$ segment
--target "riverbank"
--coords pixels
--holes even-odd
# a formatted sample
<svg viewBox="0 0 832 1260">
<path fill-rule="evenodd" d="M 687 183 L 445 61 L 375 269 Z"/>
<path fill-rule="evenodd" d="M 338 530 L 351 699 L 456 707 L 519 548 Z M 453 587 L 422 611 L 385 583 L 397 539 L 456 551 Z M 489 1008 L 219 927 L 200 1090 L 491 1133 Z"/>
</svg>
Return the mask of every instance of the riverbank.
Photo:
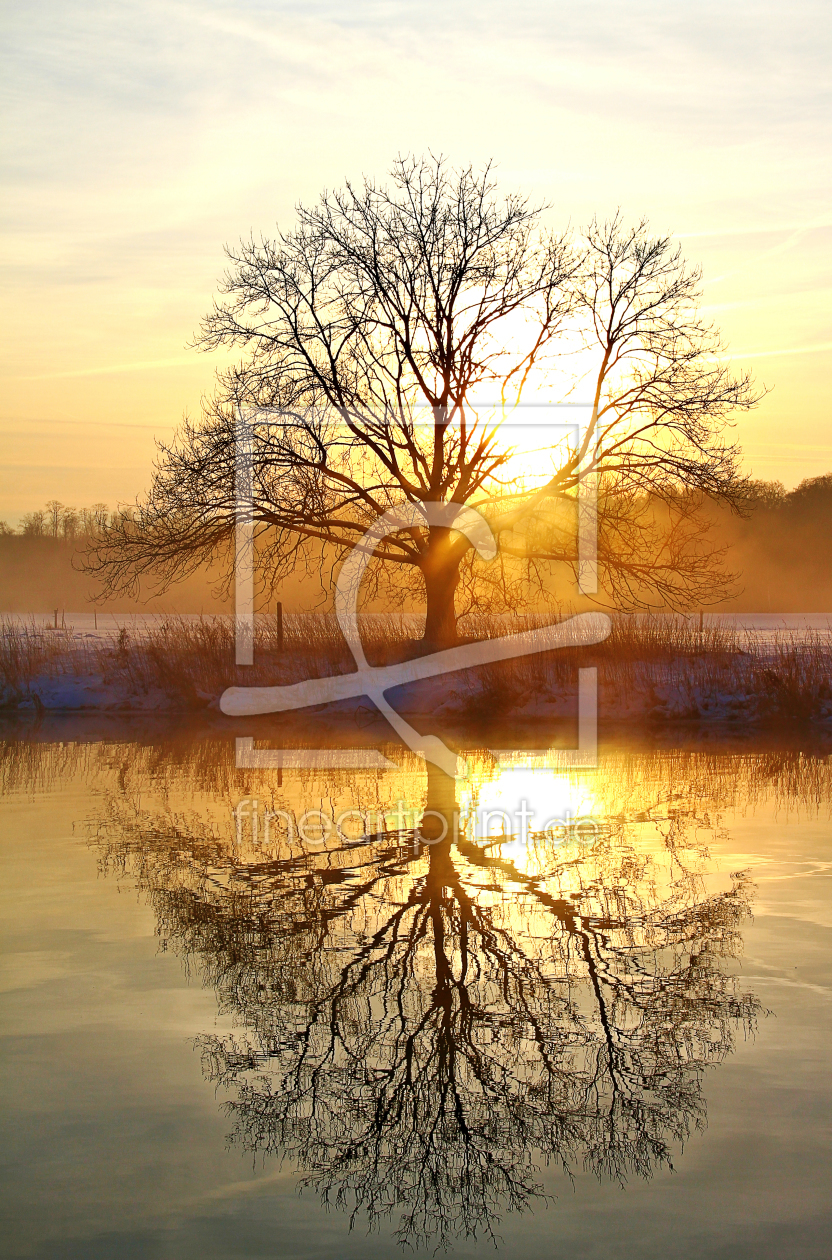
<svg viewBox="0 0 832 1260">
<path fill-rule="evenodd" d="M 599 719 L 645 723 L 681 722 L 762 726 L 786 722 L 832 726 L 832 630 L 820 625 L 741 624 L 734 618 L 688 618 L 668 616 L 614 615 L 610 637 L 600 644 L 562 649 L 455 672 L 390 690 L 388 700 L 403 714 L 475 721 L 569 717 L 576 712 L 577 671 L 588 667 L 597 669 Z M 5 619 L 0 628 L 0 706 L 7 711 L 172 713 L 201 711 L 219 714 L 219 698 L 228 686 L 274 686 L 354 671 L 355 663 L 334 618 L 326 613 L 257 618 L 254 666 L 234 665 L 233 620 L 228 617 L 156 618 L 86 627 L 44 625 L 42 620 Z M 408 658 L 421 629 L 420 618 L 371 616 L 362 617 L 362 636 L 370 664 L 388 665 Z M 470 642 L 540 628 L 542 618 L 476 618 L 466 624 Z M 361 698 L 330 707 L 333 711 L 372 724 L 378 712 Z"/>
</svg>

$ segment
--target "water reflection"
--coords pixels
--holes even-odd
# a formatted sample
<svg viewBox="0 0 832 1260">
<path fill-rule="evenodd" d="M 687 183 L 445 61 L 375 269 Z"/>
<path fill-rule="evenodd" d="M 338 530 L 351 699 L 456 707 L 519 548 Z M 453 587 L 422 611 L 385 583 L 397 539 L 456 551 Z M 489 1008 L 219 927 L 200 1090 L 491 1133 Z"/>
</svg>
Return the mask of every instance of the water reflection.
<svg viewBox="0 0 832 1260">
<path fill-rule="evenodd" d="M 759 1003 L 734 976 L 753 891 L 742 872 L 718 877 L 708 864 L 707 834 L 718 823 L 719 793 L 737 780 L 693 759 L 684 780 L 667 762 L 613 756 L 594 774 L 560 775 L 534 764 L 502 775 L 485 753 L 469 752 L 471 778 L 461 785 L 413 760 L 398 774 L 300 772 L 278 784 L 274 772 L 234 773 L 227 743 L 193 751 L 109 750 L 94 835 L 104 871 L 131 875 L 152 900 L 161 940 L 201 973 L 238 1025 L 235 1035 L 201 1038 L 205 1075 L 225 1092 L 235 1141 L 243 1150 L 292 1162 L 302 1183 L 365 1224 L 391 1217 L 401 1242 L 445 1246 L 456 1236 L 493 1235 L 503 1214 L 544 1197 L 540 1170 L 550 1164 L 624 1181 L 664 1166 L 705 1119 L 704 1077 L 755 1024 Z M 352 807 L 354 835 L 330 832 L 324 843 L 302 843 L 285 821 L 311 808 L 334 814 Z M 521 788 L 540 814 L 567 820 L 524 832 L 478 826 L 482 803 L 511 815 Z M 230 811 L 236 797 L 258 802 L 242 824 Z M 277 820 L 267 831 L 262 822 L 267 804 Z M 414 816 L 402 826 L 402 799 Z"/>
</svg>

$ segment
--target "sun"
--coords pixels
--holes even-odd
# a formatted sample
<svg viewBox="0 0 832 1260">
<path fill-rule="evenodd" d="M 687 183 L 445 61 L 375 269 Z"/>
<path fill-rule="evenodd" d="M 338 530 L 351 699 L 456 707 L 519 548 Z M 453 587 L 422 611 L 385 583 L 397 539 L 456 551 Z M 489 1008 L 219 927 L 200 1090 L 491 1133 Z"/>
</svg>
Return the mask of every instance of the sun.
<svg viewBox="0 0 832 1260">
<path fill-rule="evenodd" d="M 583 824 L 596 824 L 602 806 L 594 787 L 594 774 L 586 771 L 565 771 L 545 764 L 545 757 L 528 757 L 527 763 L 505 767 L 481 765 L 472 767 L 468 778 L 460 784 L 458 799 L 461 829 L 468 839 L 476 843 L 499 842 L 504 856 L 524 853 L 536 835 L 547 833 L 566 833 Z"/>
</svg>

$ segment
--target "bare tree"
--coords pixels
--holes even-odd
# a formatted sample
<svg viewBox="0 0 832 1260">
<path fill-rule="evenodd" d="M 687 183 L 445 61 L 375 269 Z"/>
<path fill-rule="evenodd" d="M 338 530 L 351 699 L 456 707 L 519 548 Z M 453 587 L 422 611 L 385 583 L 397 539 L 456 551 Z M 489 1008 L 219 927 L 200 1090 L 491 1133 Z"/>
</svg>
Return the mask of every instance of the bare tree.
<svg viewBox="0 0 832 1260">
<path fill-rule="evenodd" d="M 78 511 L 72 507 L 64 507 L 61 512 L 60 527 L 63 538 L 68 541 L 74 541 L 78 532 L 81 518 Z"/>
<path fill-rule="evenodd" d="M 54 499 L 47 502 L 45 513 L 48 531 L 55 539 L 59 536 L 62 519 L 64 511 L 64 505 L 59 501 Z"/>
<path fill-rule="evenodd" d="M 526 866 L 503 855 L 500 843 L 444 840 L 423 850 L 412 830 L 334 841 L 318 854 L 280 848 L 247 859 L 233 854 L 221 837 L 180 816 L 131 813 L 122 793 L 102 829 L 104 868 L 131 871 L 152 899 L 161 938 L 199 968 L 239 1027 L 237 1035 L 202 1038 L 206 1074 L 229 1092 L 235 1139 L 244 1149 L 291 1160 L 322 1198 L 373 1224 L 396 1216 L 400 1242 L 441 1246 L 457 1234 L 492 1236 L 503 1212 L 522 1209 L 544 1195 L 537 1176 L 544 1161 L 623 1181 L 671 1164 L 674 1148 L 704 1124 L 703 1075 L 730 1053 L 736 1029 L 752 1029 L 760 1006 L 732 974 L 752 891 L 745 876 L 734 875 L 729 891 L 707 893 L 680 811 L 663 824 L 666 865 L 638 844 L 623 821 L 612 819 L 585 844 L 561 847 L 557 838 L 537 835 Z M 441 814 L 454 812 L 454 783 L 430 769 L 428 807 Z"/>
<path fill-rule="evenodd" d="M 46 513 L 42 510 L 37 510 L 32 512 L 24 514 L 21 523 L 21 534 L 29 536 L 43 536 L 46 532 Z"/>
<path fill-rule="evenodd" d="M 199 422 L 186 421 L 175 443 L 161 447 L 149 496 L 104 529 L 87 561 L 110 590 L 132 588 L 146 575 L 170 584 L 228 548 L 234 522 L 234 437 L 241 408 L 251 417 L 253 499 L 262 579 L 271 586 L 300 564 L 319 565 L 323 547 L 341 559 L 384 511 L 401 501 L 475 506 L 487 517 L 498 542 L 498 559 L 487 573 L 465 538 L 442 525 L 402 531 L 379 546 L 377 576 L 387 573 L 398 592 L 425 585 L 427 643 L 443 647 L 456 639 L 455 602 L 462 580 L 471 591 L 477 577 L 515 602 L 524 581 L 543 578 L 553 565 L 577 566 L 573 515 L 578 485 L 590 476 L 601 486 L 600 577 L 608 595 L 624 606 L 656 601 L 675 608 L 721 595 L 720 550 L 705 544 L 697 510 L 703 495 L 738 500 L 737 449 L 723 435 L 730 414 L 757 401 L 748 378 L 731 376 L 717 334 L 696 315 L 699 278 L 667 237 L 650 237 L 646 224 L 594 223 L 578 243 L 542 228 L 543 209 L 517 194 L 498 201 L 491 169 L 451 171 L 441 159 L 400 159 L 392 170 L 392 190 L 369 181 L 323 196 L 314 208 L 299 207 L 296 229 L 231 250 L 221 301 L 203 323 L 199 346 L 239 348 L 239 363 L 224 373 Z M 510 435 L 500 422 L 526 396 L 551 399 L 557 368 L 592 397 L 592 419 L 581 441 L 558 446 L 541 458 L 533 488 L 513 471 Z"/>
<path fill-rule="evenodd" d="M 89 508 L 82 509 L 80 513 L 80 526 L 82 534 L 92 537 L 97 535 L 108 524 L 109 512 L 107 504 L 100 502 L 96 502 Z"/>
</svg>

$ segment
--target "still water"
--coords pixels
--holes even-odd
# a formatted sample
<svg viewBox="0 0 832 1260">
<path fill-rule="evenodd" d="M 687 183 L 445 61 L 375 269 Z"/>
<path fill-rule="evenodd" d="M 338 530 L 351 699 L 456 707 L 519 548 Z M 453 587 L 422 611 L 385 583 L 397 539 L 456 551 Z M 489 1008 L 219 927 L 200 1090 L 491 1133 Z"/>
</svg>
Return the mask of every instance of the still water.
<svg viewBox="0 0 832 1260">
<path fill-rule="evenodd" d="M 510 1257 L 827 1257 L 832 1251 L 832 980 L 832 762 L 823 746 L 694 746 L 665 735 L 663 748 L 602 739 L 597 769 L 566 768 L 538 753 L 498 760 L 469 740 L 466 777 L 453 782 L 395 746 L 378 745 L 395 770 L 235 769 L 234 738 L 224 732 L 86 726 L 78 720 L 2 730 L 4 1255 L 58 1260 L 126 1258 L 391 1257 L 415 1248 Z"/>
</svg>

